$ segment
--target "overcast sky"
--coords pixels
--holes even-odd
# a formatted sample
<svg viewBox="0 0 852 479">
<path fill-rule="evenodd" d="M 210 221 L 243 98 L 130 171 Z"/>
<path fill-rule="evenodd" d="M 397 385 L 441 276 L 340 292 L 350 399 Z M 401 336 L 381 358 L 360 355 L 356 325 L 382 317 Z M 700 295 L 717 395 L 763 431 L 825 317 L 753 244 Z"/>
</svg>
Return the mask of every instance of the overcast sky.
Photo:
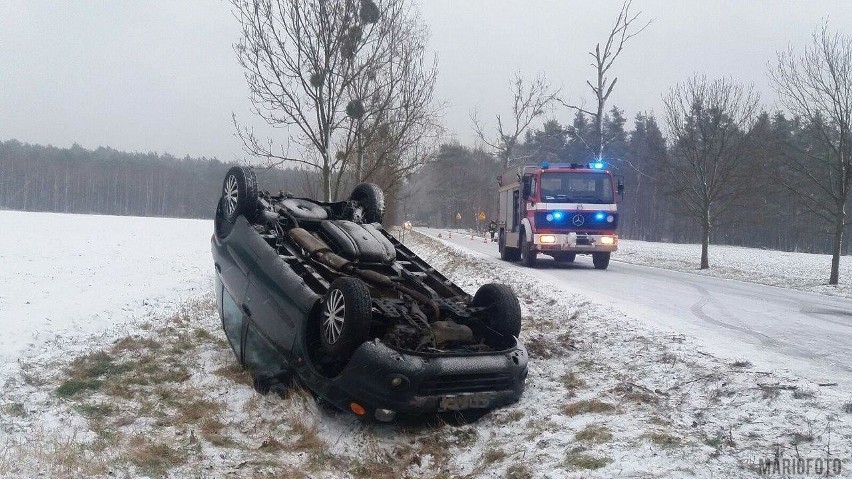
<svg viewBox="0 0 852 479">
<path fill-rule="evenodd" d="M 230 114 L 249 120 L 247 89 L 232 48 L 240 35 L 228 3 L 220 0 L 55 2 L 27 0 L 0 0 L 0 140 L 15 138 L 24 142 L 68 146 L 76 142 L 87 148 L 106 146 L 129 151 L 154 151 L 231 160 L 244 157 L 234 136 Z M 585 80 L 593 74 L 587 52 L 604 39 L 621 5 L 621 1 L 572 1 L 422 0 L 422 16 L 432 32 L 430 45 L 439 59 L 438 99 L 446 103 L 445 124 L 460 142 L 474 144 L 468 113 L 475 107 L 486 121 L 509 106 L 509 78 L 516 71 L 530 77 L 543 72 L 568 100 L 592 102 Z M 634 0 L 634 8 L 654 23 L 626 48 L 613 70 L 620 79 L 610 100 L 632 118 L 639 111 L 661 112 L 661 94 L 698 71 L 712 77 L 730 76 L 739 81 L 754 84 L 767 107 L 774 108 L 775 98 L 766 79 L 766 66 L 778 50 L 806 45 L 814 29 L 826 18 L 833 30 L 852 32 L 852 8 L 849 1 L 692 1 Z M 572 114 L 560 106 L 550 116 L 568 122 Z M 272 132 L 284 138 L 287 131 Z"/>
</svg>

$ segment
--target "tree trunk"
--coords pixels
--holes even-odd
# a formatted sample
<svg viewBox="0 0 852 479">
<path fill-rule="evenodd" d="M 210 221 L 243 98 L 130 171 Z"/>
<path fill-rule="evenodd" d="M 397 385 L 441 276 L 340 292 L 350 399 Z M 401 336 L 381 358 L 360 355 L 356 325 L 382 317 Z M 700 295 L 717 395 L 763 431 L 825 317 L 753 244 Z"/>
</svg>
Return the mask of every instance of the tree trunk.
<svg viewBox="0 0 852 479">
<path fill-rule="evenodd" d="M 709 257 L 708 253 L 710 238 L 711 224 L 709 214 L 710 213 L 705 211 L 703 220 L 702 235 L 702 245 L 701 260 L 700 269 L 709 269 Z"/>
<path fill-rule="evenodd" d="M 845 204 L 840 204 L 834 227 L 835 228 L 832 249 L 832 254 L 831 269 L 829 283 L 831 285 L 837 285 L 839 281 L 839 267 L 845 220 L 846 216 L 845 208 Z"/>
<path fill-rule="evenodd" d="M 327 151 L 323 153 L 324 161 L 322 171 L 322 183 L 324 199 L 325 202 L 331 202 L 331 172 L 329 163 L 327 155 Z"/>
</svg>

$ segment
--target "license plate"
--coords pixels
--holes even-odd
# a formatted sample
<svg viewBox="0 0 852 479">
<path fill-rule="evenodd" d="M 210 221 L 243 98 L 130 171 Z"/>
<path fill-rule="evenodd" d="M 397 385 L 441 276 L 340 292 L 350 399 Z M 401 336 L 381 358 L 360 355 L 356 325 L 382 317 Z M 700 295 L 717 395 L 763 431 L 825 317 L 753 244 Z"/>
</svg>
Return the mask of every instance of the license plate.
<svg viewBox="0 0 852 479">
<path fill-rule="evenodd" d="M 439 403 L 439 411 L 456 411 L 488 407 L 490 401 L 493 395 L 490 393 L 466 393 L 462 394 L 442 396 Z"/>
</svg>

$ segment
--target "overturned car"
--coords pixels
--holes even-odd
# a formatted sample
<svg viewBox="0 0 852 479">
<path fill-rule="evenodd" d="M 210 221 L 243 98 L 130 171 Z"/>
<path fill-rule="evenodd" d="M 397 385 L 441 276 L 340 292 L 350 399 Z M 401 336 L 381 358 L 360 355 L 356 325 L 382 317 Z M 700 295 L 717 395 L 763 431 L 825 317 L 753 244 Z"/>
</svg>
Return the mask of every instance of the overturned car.
<svg viewBox="0 0 852 479">
<path fill-rule="evenodd" d="M 390 422 L 399 415 L 416 415 L 455 411 L 477 414 L 519 400 L 527 372 L 527 352 L 518 340 L 521 318 L 518 299 L 506 285 L 484 284 L 472 298 L 382 228 L 384 198 L 380 187 L 366 182 L 355 187 L 348 200 L 330 203 L 259 191 L 252 169 L 234 166 L 227 174 L 216 213 L 212 249 L 216 273 L 216 296 L 224 330 L 238 361 L 253 374 L 255 388 L 261 392 L 282 388 L 294 378 L 330 404 L 367 418 Z"/>
</svg>

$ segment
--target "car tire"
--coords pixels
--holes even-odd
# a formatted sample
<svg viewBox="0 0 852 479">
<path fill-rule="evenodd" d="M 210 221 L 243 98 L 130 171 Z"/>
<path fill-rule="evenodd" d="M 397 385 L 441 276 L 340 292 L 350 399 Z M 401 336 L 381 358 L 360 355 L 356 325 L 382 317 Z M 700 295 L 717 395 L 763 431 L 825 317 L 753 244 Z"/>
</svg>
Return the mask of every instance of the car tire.
<svg viewBox="0 0 852 479">
<path fill-rule="evenodd" d="M 603 270 L 607 269 L 610 260 L 611 252 L 606 252 L 604 253 L 593 253 L 593 263 L 595 269 Z"/>
<path fill-rule="evenodd" d="M 333 363 L 339 366 L 345 365 L 351 357 L 355 350 L 364 342 L 368 340 L 372 309 L 372 304 L 369 288 L 362 280 L 350 277 L 341 277 L 331 283 L 320 307 L 320 338 L 323 349 Z"/>
<path fill-rule="evenodd" d="M 254 220 L 257 214 L 259 205 L 257 180 L 252 168 L 241 166 L 236 166 L 229 169 L 223 183 L 220 203 L 224 220 L 233 225 L 239 215 L 245 216 L 250 222 Z"/>
<path fill-rule="evenodd" d="M 537 254 L 531 247 L 530 243 L 526 240 L 526 236 L 524 231 L 522 229 L 520 236 L 519 255 L 521 264 L 527 267 L 534 268 L 536 264 L 536 258 Z"/>
<path fill-rule="evenodd" d="M 571 263 L 575 261 L 576 257 L 576 253 L 567 253 L 564 257 L 565 261 Z"/>
<path fill-rule="evenodd" d="M 481 286 L 474 296 L 471 305 L 475 307 L 485 307 L 485 316 L 483 321 L 488 328 L 502 337 L 504 346 L 511 346 L 514 338 L 519 336 L 521 328 L 521 310 L 517 297 L 510 287 L 504 284 L 491 283 Z"/>
<path fill-rule="evenodd" d="M 361 205 L 363 212 L 363 222 L 368 223 L 382 223 L 385 207 L 385 200 L 383 191 L 379 186 L 373 183 L 362 183 L 355 186 L 350 195 L 350 200 L 356 201 Z"/>
</svg>

